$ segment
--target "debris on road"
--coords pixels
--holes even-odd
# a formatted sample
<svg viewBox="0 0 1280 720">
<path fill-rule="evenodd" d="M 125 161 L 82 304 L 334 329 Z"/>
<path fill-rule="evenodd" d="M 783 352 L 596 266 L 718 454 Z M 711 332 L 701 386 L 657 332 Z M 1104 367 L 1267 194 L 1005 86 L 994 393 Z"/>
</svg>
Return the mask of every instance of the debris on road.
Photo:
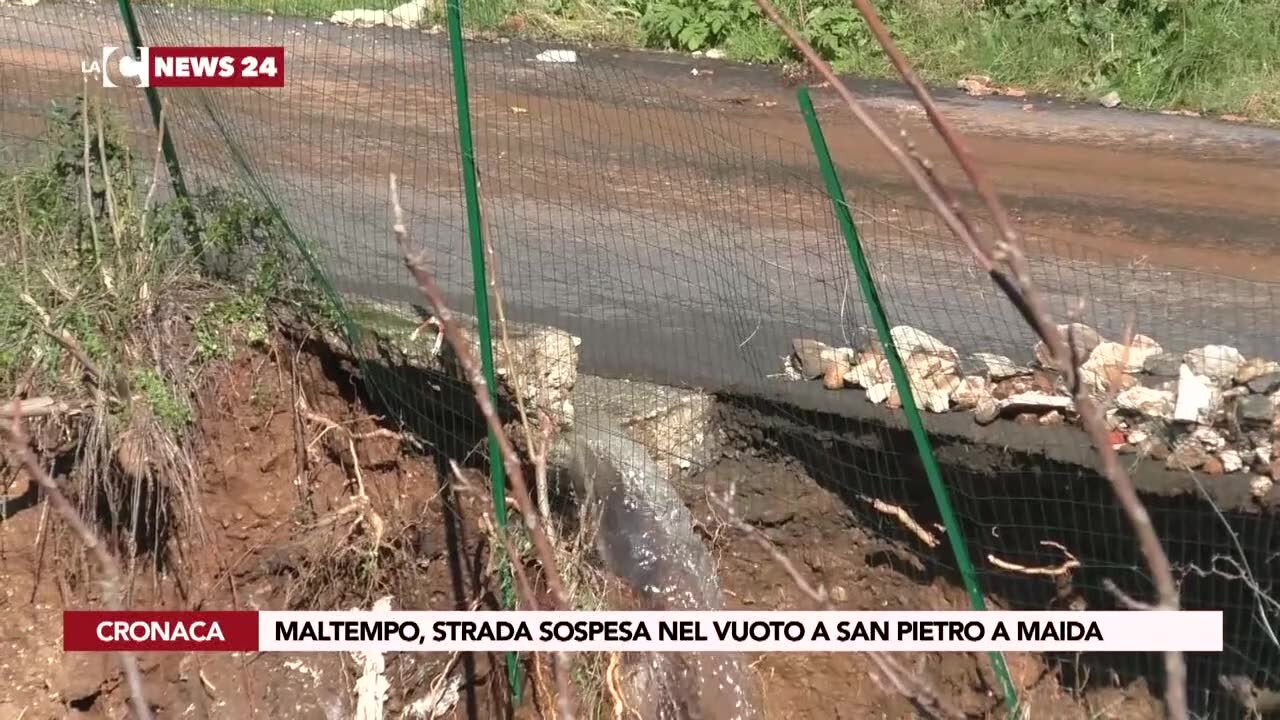
<svg viewBox="0 0 1280 720">
<path fill-rule="evenodd" d="M 345 10 L 334 12 L 330 17 L 329 22 L 334 24 L 359 28 L 366 28 L 384 26 L 405 29 L 417 28 L 435 5 L 432 0 L 413 0 L 397 6 L 390 11 L 366 9 Z"/>
<path fill-rule="evenodd" d="M 1099 104 L 1106 108 L 1114 108 L 1120 105 L 1122 101 L 1117 91 L 1112 91 L 1099 98 Z"/>
<path fill-rule="evenodd" d="M 1012 86 L 1000 86 L 992 84 L 992 77 L 981 75 L 971 74 L 963 77 L 956 82 L 957 88 L 974 97 L 982 97 L 992 95 L 997 95 L 1015 98 L 1025 98 L 1028 92 L 1024 89 Z"/>
<path fill-rule="evenodd" d="M 1238 349 L 1225 345 L 1204 345 L 1182 353 L 1167 352 L 1153 337 L 1135 333 L 1126 342 L 1108 340 L 1086 324 L 1061 325 L 1081 359 L 1081 381 L 1096 399 L 1107 404 L 1107 417 L 1119 450 L 1162 461 L 1168 469 L 1191 470 L 1214 475 L 1249 473 L 1270 480 L 1276 469 L 1272 450 L 1280 440 L 1280 362 L 1264 358 L 1246 358 Z M 918 406 L 932 413 L 967 411 L 983 426 L 1002 418 L 1042 426 L 1078 423 L 1073 398 L 1042 342 L 1032 348 L 1037 361 L 1025 366 L 1004 355 L 979 351 L 963 358 L 954 347 L 918 328 L 902 325 L 890 329 Z M 868 402 L 897 409 L 902 403 L 882 344 L 873 339 L 862 348 L 832 346 L 814 338 L 796 338 L 783 364 L 791 381 L 821 381 L 826 390 L 862 389 Z"/>
<path fill-rule="evenodd" d="M 535 57 L 536 61 L 549 63 L 575 63 L 579 60 L 576 51 L 564 49 L 551 49 L 538 53 Z"/>
</svg>

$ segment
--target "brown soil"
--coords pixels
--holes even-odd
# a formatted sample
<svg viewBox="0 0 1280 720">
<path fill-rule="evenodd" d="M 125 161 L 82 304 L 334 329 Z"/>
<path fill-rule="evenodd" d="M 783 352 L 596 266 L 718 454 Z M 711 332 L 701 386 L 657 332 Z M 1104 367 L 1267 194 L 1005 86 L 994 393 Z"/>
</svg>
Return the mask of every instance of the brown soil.
<svg viewBox="0 0 1280 720">
<path fill-rule="evenodd" d="M 452 609 L 468 607 L 474 598 L 491 608 L 487 536 L 478 529 L 485 499 L 441 490 L 434 461 L 387 436 L 356 439 L 360 476 L 386 531 L 376 556 L 356 515 L 340 513 L 355 493 L 350 452 L 341 432 L 301 420 L 293 410 L 298 390 L 314 412 L 361 435 L 381 428 L 336 364 L 281 350 L 246 354 L 210 373 L 200 396 L 197 453 L 202 526 L 185 528 L 180 562 L 163 574 L 140 568 L 134 575 L 132 605 L 147 608 L 338 608 L 366 606 L 389 594 L 395 608 Z M 0 528 L 0 645 L 0 718 L 128 718 L 116 662 L 109 656 L 63 654 L 59 632 L 61 608 L 94 606 L 93 586 L 71 582 L 55 558 L 69 556 L 52 541 L 41 556 L 42 504 L 7 512 Z M 813 579 L 828 586 L 842 609 L 966 608 L 965 595 L 942 580 L 918 581 L 911 555 L 852 526 L 840 500 L 791 465 L 741 458 L 722 462 L 706 471 L 695 485 L 720 490 L 731 480 L 738 481 L 738 507 Z M 351 717 L 356 668 L 351 658 L 337 654 L 171 655 L 142 656 L 146 687 L 158 718 L 320 720 Z M 767 718 L 905 718 L 915 716 L 906 701 L 878 688 L 865 656 L 777 654 L 753 658 Z M 783 570 L 755 545 L 718 526 L 700 492 L 690 500 L 720 563 L 731 608 L 807 609 L 809 603 Z M 1034 718 L 1159 718 L 1159 706 L 1142 686 L 1068 692 L 1038 656 L 1012 655 L 1007 658 Z M 962 654 L 901 656 L 934 686 L 947 704 L 979 718 L 1001 715 L 986 657 Z M 501 660 L 475 655 L 461 659 L 467 684 L 450 718 L 509 718 Z M 428 689 L 448 659 L 433 654 L 389 656 L 390 718 Z M 7 495 L 22 496 L 27 480 L 19 475 Z M 526 706 L 516 716 L 535 716 Z"/>
<path fill-rule="evenodd" d="M 848 509 L 838 496 L 818 486 L 798 464 L 748 458 L 722 461 L 697 478 L 703 490 L 691 492 L 689 497 L 718 557 L 722 581 L 732 609 L 813 609 L 813 603 L 771 555 L 755 543 L 730 530 L 721 531 L 704 492 L 722 493 L 734 482 L 736 508 L 741 517 L 762 531 L 813 585 L 825 585 L 839 610 L 967 610 L 970 606 L 963 590 L 940 579 L 925 582 L 918 558 L 894 543 L 876 539 L 853 524 Z M 883 691 L 872 678 L 875 668 L 864 654 L 767 654 L 752 663 L 761 681 L 767 718 L 915 718 L 911 706 L 900 696 Z M 1029 718 L 1080 719 L 1124 718 L 1132 720 L 1162 718 L 1161 706 L 1143 686 L 1089 688 L 1083 692 L 1064 687 L 1038 654 L 1007 654 L 1005 658 Z M 952 653 L 902 653 L 896 659 L 931 684 L 945 704 L 972 717 L 1001 717 L 1002 709 L 988 658 L 984 655 Z"/>
<path fill-rule="evenodd" d="M 394 597 L 393 608 L 452 609 L 467 607 L 475 596 L 492 609 L 486 576 L 487 542 L 473 522 L 482 509 L 471 497 L 443 495 L 431 457 L 402 452 L 396 438 L 372 436 L 357 442 L 363 484 L 386 528 L 380 551 L 373 555 L 358 515 L 338 512 L 353 499 L 351 456 L 338 430 L 320 434 L 318 424 L 300 428 L 290 388 L 294 375 L 313 412 L 358 434 L 376 431 L 380 426 L 346 384 L 314 357 L 300 355 L 295 374 L 281 355 L 247 354 L 211 373 L 199 398 L 197 445 L 202 527 L 186 529 L 181 566 L 160 576 L 146 570 L 136 572 L 131 606 L 152 609 L 285 609 L 366 607 L 385 594 Z M 41 564 L 35 543 L 42 518 L 39 505 L 10 516 L 0 527 L 0 569 L 5 590 L 0 606 L 0 643 L 10 648 L 0 656 L 0 719 L 127 718 L 116 662 L 111 656 L 64 654 L 61 649 L 61 608 L 93 606 L 92 589 L 67 587 L 49 552 Z M 159 718 L 272 718 L 294 720 L 353 717 L 352 688 L 358 675 L 351 658 L 338 654 L 284 655 L 154 654 L 141 657 L 148 695 Z M 499 717 L 505 682 L 486 656 L 477 655 L 462 663 L 471 682 L 453 717 Z M 389 710 L 426 692 L 448 658 L 433 655 L 389 657 L 388 676 L 394 686 Z M 27 480 L 20 477 L 10 493 L 21 494 Z"/>
</svg>

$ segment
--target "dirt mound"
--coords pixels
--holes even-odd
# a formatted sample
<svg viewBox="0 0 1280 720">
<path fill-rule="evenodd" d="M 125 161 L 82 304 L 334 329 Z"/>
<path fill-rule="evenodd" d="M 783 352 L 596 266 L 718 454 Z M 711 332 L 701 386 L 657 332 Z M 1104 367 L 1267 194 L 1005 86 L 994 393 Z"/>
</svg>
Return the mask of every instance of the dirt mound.
<svg viewBox="0 0 1280 720">
<path fill-rule="evenodd" d="M 394 609 L 497 608 L 484 495 L 451 491 L 440 483 L 439 462 L 376 417 L 341 363 L 277 345 L 210 368 L 198 397 L 196 458 L 202 522 L 181 545 L 180 562 L 162 574 L 140 559 L 133 572 L 129 603 L 136 608 L 197 608 L 322 609 L 366 607 L 389 595 Z M 9 502 L 0 518 L 0 643 L 11 650 L 0 657 L 0 718 L 126 718 L 125 694 L 115 662 L 108 656 L 63 654 L 58 631 L 62 607 L 92 607 L 96 599 L 93 584 L 69 585 L 48 537 L 56 536 L 38 502 Z M 965 595 L 942 580 L 922 578 L 910 554 L 861 532 L 838 500 L 792 465 L 749 458 L 723 461 L 705 472 L 689 487 L 719 489 L 736 479 L 739 511 L 830 590 L 843 609 L 965 608 Z M 141 656 L 145 686 L 158 718 L 324 720 L 353 717 L 357 663 L 345 654 L 155 655 Z M 773 654 L 748 659 L 763 691 L 763 718 L 912 717 L 909 704 L 875 684 L 872 665 L 860 655 Z M 502 657 L 479 656 L 389 655 L 387 717 L 417 717 L 406 710 L 440 684 L 457 684 L 460 698 L 441 718 L 535 717 L 541 675 L 530 667 L 533 691 L 520 709 L 511 711 Z M 803 595 L 762 550 L 716 522 L 703 491 L 685 497 L 719 563 L 728 608 L 807 608 Z M 1014 674 L 1034 718 L 1156 718 L 1158 705 L 1143 688 L 1090 690 L 1077 700 L 1036 656 L 1009 656 Z M 1002 714 L 985 658 L 958 654 L 923 654 L 902 659 L 930 681 L 951 706 L 978 717 Z M 27 498 L 27 479 L 19 474 L 5 491 L 8 498 Z M 601 682 L 594 705 L 603 716 L 614 716 Z M 615 607 L 629 604 L 624 593 L 603 600 Z"/>
<path fill-rule="evenodd" d="M 402 440 L 377 420 L 336 368 L 308 354 L 292 355 L 280 352 L 248 353 L 210 372 L 199 397 L 196 456 L 203 520 L 200 542 L 186 542 L 180 569 L 164 575 L 135 571 L 130 605 L 150 609 L 328 609 L 370 606 L 379 597 L 392 596 L 393 607 L 437 610 L 496 605 L 489 586 L 488 543 L 474 520 L 484 509 L 474 498 L 443 492 L 432 457 L 404 450 Z M 5 586 L 0 612 L 0 643 L 12 649 L 0 661 L 0 718 L 120 718 L 125 710 L 125 696 L 113 657 L 63 654 L 59 633 L 61 608 L 92 606 L 93 587 L 66 588 L 54 558 L 37 550 L 46 523 L 38 506 L 9 509 L 0 528 L 0 570 Z M 293 720 L 353 717 L 353 685 L 359 673 L 352 658 L 334 653 L 301 656 L 157 654 L 140 657 L 149 699 L 159 718 L 272 718 Z M 456 717 L 498 717 L 506 703 L 503 673 L 480 655 L 449 663 L 463 680 Z M 391 717 L 429 690 L 450 659 L 430 654 L 388 657 Z M 28 480 L 19 476 L 7 494 L 23 496 Z M 376 520 L 357 499 L 362 487 Z"/>
</svg>

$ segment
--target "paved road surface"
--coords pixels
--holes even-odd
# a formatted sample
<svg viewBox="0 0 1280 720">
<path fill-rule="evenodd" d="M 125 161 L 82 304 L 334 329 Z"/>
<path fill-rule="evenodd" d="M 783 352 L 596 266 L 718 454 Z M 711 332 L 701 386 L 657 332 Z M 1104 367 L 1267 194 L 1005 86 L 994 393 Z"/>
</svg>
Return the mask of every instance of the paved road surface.
<svg viewBox="0 0 1280 720">
<path fill-rule="evenodd" d="M 590 372 L 717 386 L 776 372 L 790 336 L 865 338 L 867 321 L 789 89 L 770 70 L 669 54 L 587 51 L 573 66 L 532 62 L 539 48 L 516 42 L 467 46 L 482 186 L 505 296 L 514 316 L 566 326 L 585 337 L 583 363 Z M 1083 304 L 1083 318 L 1116 335 L 1127 322 L 1173 347 L 1224 341 L 1251 353 L 1280 356 L 1280 202 L 1280 132 L 1213 121 L 1062 105 L 1042 98 L 1011 102 L 944 94 L 943 106 L 969 135 L 1034 240 L 1039 279 L 1057 308 Z M 470 280 L 447 48 L 443 35 L 387 29 L 354 30 L 319 23 L 147 7 L 140 20 L 150 44 L 286 44 L 288 88 L 264 91 L 166 92 L 172 126 L 188 172 L 197 185 L 246 177 L 269 192 L 299 229 L 320 242 L 342 288 L 392 299 L 416 299 L 394 254 L 387 212 L 386 174 L 399 173 L 414 236 L 430 248 L 448 290 L 462 303 Z M 818 103 L 894 322 L 918 325 L 967 350 L 997 350 L 1026 358 L 1031 336 L 907 187 L 887 158 L 835 105 L 831 94 L 818 90 Z M 79 57 L 125 37 L 111 8 L 45 3 L 32 8 L 0 5 L 0 159 L 28 152 L 48 101 L 80 91 Z M 897 86 L 858 84 L 881 118 L 911 134 L 931 157 L 943 157 Z M 148 128 L 138 92 L 121 90 L 112 95 L 140 132 Z"/>
</svg>

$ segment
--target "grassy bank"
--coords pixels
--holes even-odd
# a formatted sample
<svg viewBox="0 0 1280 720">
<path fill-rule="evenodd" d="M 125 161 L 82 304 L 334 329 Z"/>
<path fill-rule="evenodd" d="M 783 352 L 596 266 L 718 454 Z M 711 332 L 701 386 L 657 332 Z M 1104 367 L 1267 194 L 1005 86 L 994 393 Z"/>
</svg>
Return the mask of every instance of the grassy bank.
<svg viewBox="0 0 1280 720">
<path fill-rule="evenodd" d="M 1234 114 L 1260 120 L 1280 120 L 1280 4 L 1270 0 L 878 0 L 877 5 L 893 34 L 929 81 L 948 86 L 966 74 L 989 75 L 999 84 L 1087 100 L 1117 91 L 1126 106 L 1149 109 L 1185 109 L 1212 114 Z M 465 21 L 474 29 L 548 39 L 688 51 L 721 48 L 730 59 L 770 63 L 792 61 L 790 49 L 749 0 L 464 0 Z M 888 77 L 890 69 L 848 0 L 776 0 L 840 71 L 867 77 Z M 394 0 L 193 0 L 198 4 L 325 18 L 338 9 L 395 7 Z M 427 22 L 440 22 L 438 9 Z"/>
<path fill-rule="evenodd" d="M 147 554 L 160 566 L 179 557 L 181 550 L 168 544 L 177 529 L 194 527 L 200 494 L 193 478 L 191 436 L 198 411 L 193 397 L 205 371 L 247 346 L 264 347 L 275 308 L 291 310 L 300 317 L 321 317 L 318 294 L 298 268 L 303 267 L 275 215 L 241 193 L 208 191 L 183 200 L 157 200 L 164 170 L 139 159 L 126 144 L 123 125 L 99 104 L 80 102 L 54 109 L 36 158 L 0 180 L 0 259 L 7 272 L 0 275 L 0 402 L 0 422 L 22 417 L 34 451 L 65 473 L 68 493 L 132 563 Z M 11 467 L 0 442 L 0 475 Z"/>
</svg>

